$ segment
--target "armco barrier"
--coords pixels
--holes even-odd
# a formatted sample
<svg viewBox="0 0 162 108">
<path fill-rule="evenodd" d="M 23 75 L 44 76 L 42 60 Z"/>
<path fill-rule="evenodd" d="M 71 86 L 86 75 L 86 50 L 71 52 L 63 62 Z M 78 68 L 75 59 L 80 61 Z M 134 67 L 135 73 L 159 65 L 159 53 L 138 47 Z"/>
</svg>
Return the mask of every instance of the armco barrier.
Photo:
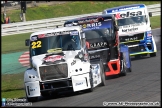
<svg viewBox="0 0 162 108">
<path fill-rule="evenodd" d="M 87 16 L 94 15 L 99 15 L 103 13 L 101 12 L 97 12 L 99 13 L 94 13 L 86 14 L 71 16 L 62 17 L 46 19 L 40 20 L 36 20 L 32 21 L 22 22 L 7 24 L 2 24 L 2 34 L 0 35 L 5 36 L 16 34 L 20 34 L 25 33 L 34 32 L 46 29 L 55 28 L 56 28 L 56 26 L 60 27 L 63 26 L 64 22 L 67 20 L 75 18 Z M 159 4 L 156 4 L 152 5 L 147 5 L 148 11 L 153 13 L 151 14 L 154 16 L 162 15 L 161 14 L 161 5 Z"/>
</svg>

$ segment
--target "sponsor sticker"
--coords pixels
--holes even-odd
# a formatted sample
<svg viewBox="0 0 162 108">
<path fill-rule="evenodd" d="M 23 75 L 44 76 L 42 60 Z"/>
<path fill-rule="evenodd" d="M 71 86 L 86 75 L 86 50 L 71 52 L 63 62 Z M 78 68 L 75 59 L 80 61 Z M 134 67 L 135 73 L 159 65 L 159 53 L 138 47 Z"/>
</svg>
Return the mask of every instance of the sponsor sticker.
<svg viewBox="0 0 162 108">
<path fill-rule="evenodd" d="M 63 56 L 57 55 L 51 55 L 53 56 L 49 56 L 45 58 L 44 59 L 45 62 L 55 62 L 55 61 L 63 59 Z"/>
<path fill-rule="evenodd" d="M 115 18 L 119 19 L 133 17 L 140 16 L 144 13 L 141 11 L 130 11 L 132 12 L 128 11 L 127 12 L 123 13 L 125 12 L 121 13 L 122 12 L 113 14 L 115 17 Z"/>
</svg>

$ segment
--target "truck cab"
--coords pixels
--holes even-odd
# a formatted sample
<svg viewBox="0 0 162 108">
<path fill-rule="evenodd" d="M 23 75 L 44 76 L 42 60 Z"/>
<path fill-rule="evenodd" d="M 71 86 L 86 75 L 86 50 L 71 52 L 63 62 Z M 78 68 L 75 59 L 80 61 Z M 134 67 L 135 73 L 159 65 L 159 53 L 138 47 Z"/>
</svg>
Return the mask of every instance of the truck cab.
<svg viewBox="0 0 162 108">
<path fill-rule="evenodd" d="M 84 40 L 84 34 L 81 27 L 77 26 L 78 27 L 64 27 L 42 31 L 36 32 L 31 34 L 30 39 L 26 39 L 25 42 L 26 46 L 29 46 L 30 56 L 30 61 L 31 67 L 26 70 L 24 74 L 24 81 L 26 96 L 29 102 L 30 101 L 37 101 L 38 97 L 41 96 L 57 95 L 58 92 L 71 91 L 75 92 L 83 90 L 86 90 L 93 91 L 93 88 L 99 85 L 105 86 L 105 79 L 102 62 L 100 61 L 96 61 L 92 63 L 90 63 L 89 56 L 87 52 L 87 50 Z"/>
<path fill-rule="evenodd" d="M 78 25 L 82 27 L 85 34 L 86 43 L 90 57 L 90 61 L 96 60 L 97 59 L 101 59 L 104 65 L 105 76 L 116 75 L 118 75 L 122 73 L 124 75 L 126 75 L 126 71 L 121 71 L 124 70 L 121 65 L 124 63 L 126 64 L 126 67 L 123 67 L 130 71 L 131 67 L 129 55 L 128 47 L 124 46 L 124 45 L 120 47 L 119 44 L 118 29 L 118 25 L 117 27 L 115 19 L 113 15 L 93 15 L 95 16 L 90 16 L 77 18 L 66 21 L 64 24 L 65 27 L 74 26 Z M 122 61 L 124 57 L 124 62 L 122 62 Z"/>
<path fill-rule="evenodd" d="M 104 15 L 106 14 L 110 14 L 114 15 L 117 21 L 117 25 L 119 26 L 119 36 L 120 44 L 123 44 L 128 46 L 130 51 L 130 55 L 135 57 L 137 56 L 150 54 L 150 57 L 152 57 L 156 56 L 157 48 L 156 49 L 156 44 L 154 38 L 154 37 L 152 34 L 151 28 L 150 17 L 152 17 L 152 13 L 147 11 L 147 6 L 143 4 L 135 4 L 131 5 L 128 5 L 117 7 L 107 9 L 103 10 L 102 14 Z"/>
</svg>

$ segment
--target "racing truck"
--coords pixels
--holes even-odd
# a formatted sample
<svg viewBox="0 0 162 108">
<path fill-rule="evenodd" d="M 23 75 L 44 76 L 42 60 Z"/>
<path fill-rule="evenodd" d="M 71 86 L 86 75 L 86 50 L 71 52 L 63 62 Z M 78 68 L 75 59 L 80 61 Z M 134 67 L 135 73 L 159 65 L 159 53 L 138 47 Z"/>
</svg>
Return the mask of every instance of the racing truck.
<svg viewBox="0 0 162 108">
<path fill-rule="evenodd" d="M 35 32 L 30 35 L 30 39 L 26 39 L 25 42 L 25 46 L 29 46 L 30 58 L 30 68 L 27 69 L 24 74 L 24 83 L 26 95 L 27 100 L 32 102 L 33 101 L 38 101 L 39 96 L 55 96 L 60 92 L 64 92 L 71 91 L 76 92 L 84 90 L 89 92 L 93 91 L 93 88 L 97 86 L 105 86 L 105 77 L 103 69 L 103 64 L 101 60 L 94 60 L 90 62 L 85 42 L 85 35 L 80 26 L 77 26 L 73 27 L 64 27 Z"/>
<path fill-rule="evenodd" d="M 122 43 L 119 47 L 119 42 L 118 31 L 119 29 L 117 25 L 116 24 L 115 17 L 112 15 L 92 15 L 94 16 L 89 16 L 77 18 L 65 21 L 64 26 L 64 27 L 77 26 L 79 26 L 78 25 L 82 27 L 85 34 L 86 43 L 90 57 L 90 61 L 93 60 L 97 59 L 101 59 L 103 63 L 105 75 L 106 77 L 109 76 L 125 76 L 127 73 L 132 71 L 131 68 L 131 62 L 129 54 L 129 48 L 123 44 Z"/>
<path fill-rule="evenodd" d="M 150 21 L 149 17 L 152 17 L 152 13 L 147 11 L 147 6 L 143 4 L 134 4 L 132 5 L 128 5 L 111 8 L 103 10 L 102 14 L 104 15 L 106 14 L 110 14 L 114 15 L 117 20 L 117 24 L 119 27 L 119 39 L 121 44 L 124 44 L 128 46 L 130 51 L 130 55 L 133 56 L 137 57 L 150 55 L 150 57 L 155 57 L 156 55 L 157 50 L 156 45 L 153 34 L 152 34 Z"/>
</svg>

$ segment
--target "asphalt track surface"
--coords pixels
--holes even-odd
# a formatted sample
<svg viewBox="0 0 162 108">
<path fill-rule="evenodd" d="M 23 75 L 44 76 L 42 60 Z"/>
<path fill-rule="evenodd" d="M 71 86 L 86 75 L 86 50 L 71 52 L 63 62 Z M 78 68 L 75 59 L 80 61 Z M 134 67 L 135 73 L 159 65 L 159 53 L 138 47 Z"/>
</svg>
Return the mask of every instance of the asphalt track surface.
<svg viewBox="0 0 162 108">
<path fill-rule="evenodd" d="M 159 102 L 161 107 L 161 55 L 161 42 L 160 38 L 161 34 L 161 28 L 153 31 L 153 35 L 155 36 L 155 40 L 157 45 L 157 51 L 158 49 L 157 56 L 155 57 L 149 58 L 149 56 L 144 58 L 136 59 L 132 58 L 132 72 L 127 74 L 127 76 L 119 77 L 112 77 L 107 79 L 106 82 L 106 86 L 103 87 L 99 87 L 95 88 L 93 92 L 85 93 L 87 92 L 77 93 L 60 94 L 58 97 L 53 97 L 53 96 L 46 98 L 41 97 L 37 102 L 33 102 L 31 106 L 45 106 L 43 107 L 52 106 L 99 106 L 103 106 L 103 102 Z"/>
</svg>

